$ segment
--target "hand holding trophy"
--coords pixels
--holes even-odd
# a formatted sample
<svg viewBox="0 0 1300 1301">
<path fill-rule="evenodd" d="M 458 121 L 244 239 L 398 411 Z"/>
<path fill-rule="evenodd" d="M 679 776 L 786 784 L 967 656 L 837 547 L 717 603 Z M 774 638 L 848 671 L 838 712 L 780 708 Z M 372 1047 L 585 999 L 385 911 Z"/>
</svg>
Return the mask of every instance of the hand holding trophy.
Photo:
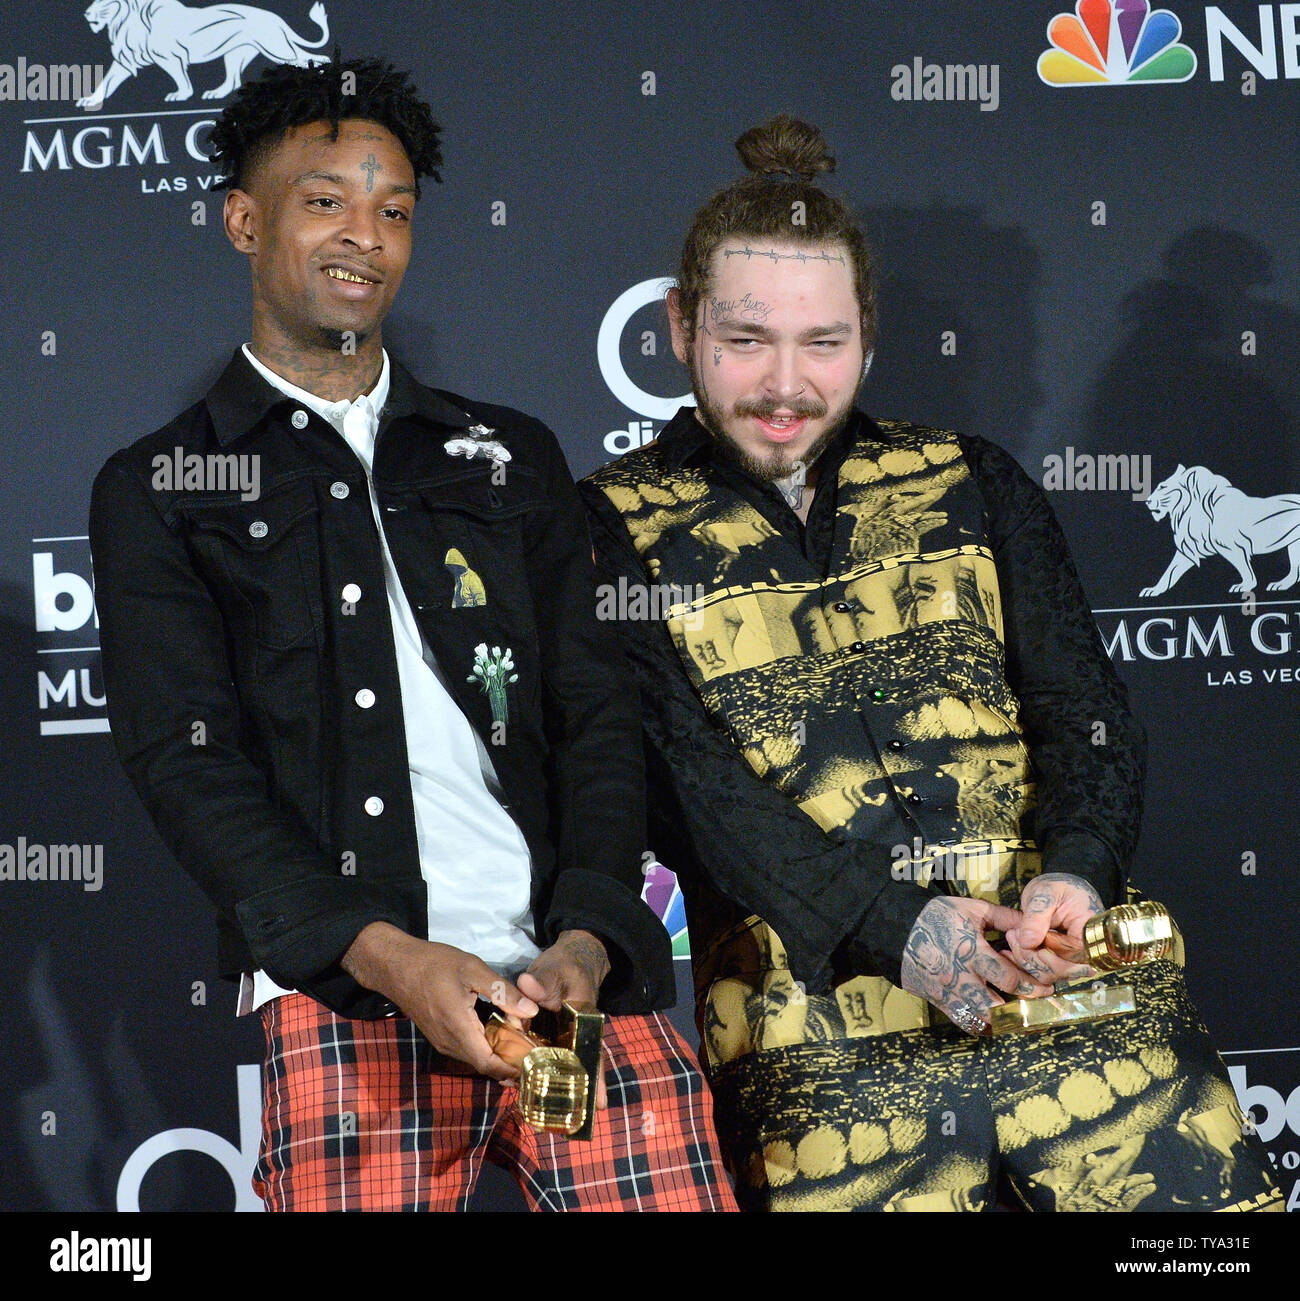
<svg viewBox="0 0 1300 1301">
<path fill-rule="evenodd" d="M 577 1140 L 590 1140 L 599 1082 L 604 1015 L 590 1007 L 580 1007 L 566 1001 L 555 1016 L 556 1030 L 550 1038 L 510 1023 L 496 1012 L 489 1019 L 484 1030 L 494 1053 L 520 1068 L 519 1109 L 525 1122 L 537 1131 L 558 1133 Z M 542 1012 L 533 1024 L 540 1022 L 546 1014 Z"/>
<path fill-rule="evenodd" d="M 1084 926 L 1082 945 L 1058 931 L 1047 931 L 1043 944 L 1060 958 L 1089 966 L 1097 973 L 1109 973 L 1150 961 L 1169 959 L 1183 965 L 1182 939 L 1167 909 L 1159 903 L 1145 901 L 1117 906 L 1096 914 Z M 1137 1003 L 1132 985 L 1103 985 L 1087 977 L 1058 984 L 1050 997 L 1016 999 L 991 1008 L 992 1034 L 1029 1033 L 1135 1012 Z"/>
</svg>

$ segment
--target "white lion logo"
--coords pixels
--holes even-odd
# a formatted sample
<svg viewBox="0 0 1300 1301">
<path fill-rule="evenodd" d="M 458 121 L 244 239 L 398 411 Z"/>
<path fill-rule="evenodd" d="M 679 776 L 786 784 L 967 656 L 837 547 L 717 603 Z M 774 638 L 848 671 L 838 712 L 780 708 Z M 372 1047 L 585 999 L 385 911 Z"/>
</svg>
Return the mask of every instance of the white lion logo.
<svg viewBox="0 0 1300 1301">
<path fill-rule="evenodd" d="M 225 98 L 240 86 L 243 70 L 259 54 L 274 62 L 302 66 L 330 62 L 327 56 L 308 53 L 326 44 L 330 36 L 324 4 L 314 3 L 309 16 L 321 30 L 320 39 L 311 43 L 296 35 L 284 20 L 267 10 L 242 4 L 216 4 L 203 9 L 189 7 L 176 0 L 96 0 L 84 13 L 92 32 L 109 31 L 113 61 L 103 81 L 91 95 L 78 100 L 78 107 L 97 111 L 115 90 L 143 67 L 154 63 L 173 79 L 176 89 L 165 96 L 167 102 L 191 99 L 194 90 L 187 71 L 189 65 L 224 59 L 226 76 L 221 86 L 202 92 L 205 99 Z"/>
<path fill-rule="evenodd" d="M 1205 558 L 1218 553 L 1237 569 L 1241 581 L 1231 586 L 1230 592 L 1242 594 L 1256 590 L 1256 580 L 1250 557 L 1287 549 L 1290 563 L 1284 578 L 1266 585 L 1269 591 L 1286 590 L 1300 581 L 1300 495 L 1281 495 L 1264 498 L 1251 497 L 1232 486 L 1228 480 L 1199 465 L 1186 469 L 1180 464 L 1172 475 L 1158 485 L 1145 503 L 1157 521 L 1169 516 L 1177 551 L 1157 584 L 1141 589 L 1141 597 L 1156 597 L 1168 591 L 1186 572 Z"/>
</svg>

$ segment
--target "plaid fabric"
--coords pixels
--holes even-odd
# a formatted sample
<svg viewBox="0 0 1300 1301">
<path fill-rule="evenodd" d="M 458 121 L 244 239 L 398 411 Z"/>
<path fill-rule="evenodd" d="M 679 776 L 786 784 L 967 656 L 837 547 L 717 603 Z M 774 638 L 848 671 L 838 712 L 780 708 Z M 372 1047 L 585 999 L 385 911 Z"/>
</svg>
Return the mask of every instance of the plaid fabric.
<svg viewBox="0 0 1300 1301">
<path fill-rule="evenodd" d="M 668 1021 L 657 1014 L 610 1017 L 603 1037 L 609 1109 L 597 1112 L 590 1143 L 532 1131 L 517 1114 L 515 1089 L 468 1072 L 436 1053 L 406 1017 L 369 1021 L 342 1019 L 307 996 L 295 993 L 275 999 L 260 1009 L 267 1040 L 262 1147 L 254 1175 L 254 1187 L 270 1210 L 465 1210 L 485 1159 L 513 1171 L 532 1210 L 728 1211 L 737 1209 L 714 1136 L 711 1099 L 692 1053 Z"/>
</svg>

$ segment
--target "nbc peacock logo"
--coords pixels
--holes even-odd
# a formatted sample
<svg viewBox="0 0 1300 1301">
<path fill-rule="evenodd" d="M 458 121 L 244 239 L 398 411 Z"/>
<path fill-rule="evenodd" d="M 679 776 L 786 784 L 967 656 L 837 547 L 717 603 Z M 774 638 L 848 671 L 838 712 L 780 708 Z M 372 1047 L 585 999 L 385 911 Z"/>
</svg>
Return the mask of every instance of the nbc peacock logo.
<svg viewBox="0 0 1300 1301">
<path fill-rule="evenodd" d="M 1179 18 L 1167 9 L 1152 10 L 1148 0 L 1078 0 L 1075 14 L 1057 14 L 1048 25 L 1047 36 L 1053 48 L 1041 53 L 1036 67 L 1042 81 L 1056 88 L 1098 85 L 1185 83 L 1195 74 L 1198 64 L 1195 52 L 1179 41 L 1183 29 Z"/>
<path fill-rule="evenodd" d="M 685 959 L 690 957 L 689 941 L 683 897 L 675 875 L 671 870 L 653 859 L 653 855 L 647 850 L 643 860 L 644 883 L 642 897 L 660 919 L 669 933 L 674 959 Z"/>
</svg>

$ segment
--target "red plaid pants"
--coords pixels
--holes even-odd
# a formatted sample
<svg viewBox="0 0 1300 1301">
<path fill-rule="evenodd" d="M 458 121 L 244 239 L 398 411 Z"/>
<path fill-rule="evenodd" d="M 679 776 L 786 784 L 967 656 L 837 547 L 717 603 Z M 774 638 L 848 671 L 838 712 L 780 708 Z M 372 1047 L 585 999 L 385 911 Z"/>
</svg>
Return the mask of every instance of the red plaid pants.
<svg viewBox="0 0 1300 1301">
<path fill-rule="evenodd" d="M 589 1143 L 532 1131 L 517 1114 L 517 1090 L 476 1074 L 453 1073 L 406 1017 L 369 1021 L 342 1019 L 305 995 L 295 993 L 275 999 L 260 1009 L 267 1040 L 262 1147 L 254 1175 L 254 1187 L 270 1210 L 466 1210 L 485 1159 L 514 1172 L 531 1210 L 736 1211 L 737 1207 L 715 1138 L 711 1096 L 690 1050 L 666 1018 L 657 1014 L 610 1017 L 605 1026 L 607 1109 L 597 1112 Z"/>
</svg>

